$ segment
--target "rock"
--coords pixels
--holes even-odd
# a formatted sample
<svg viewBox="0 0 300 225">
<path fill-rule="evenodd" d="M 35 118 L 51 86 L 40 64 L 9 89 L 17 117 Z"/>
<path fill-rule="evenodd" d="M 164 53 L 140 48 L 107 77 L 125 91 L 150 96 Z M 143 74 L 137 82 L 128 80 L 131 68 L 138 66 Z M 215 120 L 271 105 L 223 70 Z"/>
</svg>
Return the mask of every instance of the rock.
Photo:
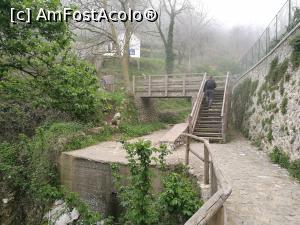
<svg viewBox="0 0 300 225">
<path fill-rule="evenodd" d="M 62 200 L 56 200 L 54 203 L 55 206 L 61 205 L 65 202 Z"/>
<path fill-rule="evenodd" d="M 54 225 L 67 225 L 72 222 L 73 222 L 73 219 L 71 218 L 70 213 L 67 213 L 62 215 L 57 219 L 59 220 L 55 221 Z"/>
<path fill-rule="evenodd" d="M 73 221 L 78 219 L 80 215 L 77 209 L 75 208 L 74 208 L 71 213 L 71 217 Z"/>
<path fill-rule="evenodd" d="M 121 115 L 119 112 L 115 114 L 111 122 L 112 125 L 117 126 L 119 125 L 121 119 Z"/>
<path fill-rule="evenodd" d="M 113 119 L 120 120 L 121 118 L 121 114 L 119 112 L 115 114 L 113 118 Z"/>
<path fill-rule="evenodd" d="M 56 200 L 51 210 L 44 216 L 44 220 L 48 222 L 47 224 L 50 225 L 66 225 L 71 224 L 75 221 L 79 219 L 80 215 L 77 209 L 75 208 L 71 211 L 68 207 L 66 203 L 62 200 Z"/>
</svg>

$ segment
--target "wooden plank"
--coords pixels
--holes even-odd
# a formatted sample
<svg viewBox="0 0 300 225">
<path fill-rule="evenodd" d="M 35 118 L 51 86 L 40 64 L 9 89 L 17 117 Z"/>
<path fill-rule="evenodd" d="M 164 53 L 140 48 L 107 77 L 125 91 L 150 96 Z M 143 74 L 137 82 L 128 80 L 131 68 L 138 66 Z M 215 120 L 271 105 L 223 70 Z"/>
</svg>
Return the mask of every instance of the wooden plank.
<svg viewBox="0 0 300 225">
<path fill-rule="evenodd" d="M 151 76 L 148 76 L 148 95 L 151 96 Z"/>
<path fill-rule="evenodd" d="M 165 96 L 169 95 L 168 94 L 168 75 L 166 75 L 165 78 Z"/>
<path fill-rule="evenodd" d="M 204 145 L 204 182 L 205 184 L 209 184 L 209 153 L 206 145 Z"/>
<path fill-rule="evenodd" d="M 200 209 L 183 225 L 207 225 L 213 217 L 220 209 L 223 205 L 224 201 L 222 195 L 223 197 L 223 193 L 220 191 L 218 192 L 216 192 Z"/>
<path fill-rule="evenodd" d="M 186 77 L 184 74 L 183 83 L 183 95 L 185 95 L 186 85 Z"/>
</svg>

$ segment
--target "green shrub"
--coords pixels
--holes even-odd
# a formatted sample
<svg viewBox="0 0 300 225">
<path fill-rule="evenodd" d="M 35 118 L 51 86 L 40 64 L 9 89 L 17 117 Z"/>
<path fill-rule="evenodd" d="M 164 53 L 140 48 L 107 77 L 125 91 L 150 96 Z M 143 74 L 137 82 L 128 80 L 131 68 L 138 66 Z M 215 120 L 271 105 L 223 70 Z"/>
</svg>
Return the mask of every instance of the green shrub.
<svg viewBox="0 0 300 225">
<path fill-rule="evenodd" d="M 59 123 L 42 127 L 37 129 L 34 137 L 30 139 L 22 135 L 19 143 L 15 144 L 3 143 L 0 144 L 0 187 L 0 196 L 6 196 L 9 192 L 12 197 L 8 205 L 13 209 L 9 214 L 1 215 L 2 211 L 0 209 L 0 223 L 2 224 L 1 218 L 5 219 L 8 217 L 12 220 L 12 224 L 42 224 L 43 216 L 51 205 L 53 201 L 64 197 L 64 193 L 59 186 L 57 169 L 58 158 L 61 152 L 65 150 L 65 146 L 70 138 L 75 138 L 74 133 L 78 133 L 86 127 L 78 123 Z M 19 216 L 14 216 L 14 211 Z M 81 218 L 84 219 L 84 213 Z M 86 216 L 90 217 L 91 213 Z"/>
<path fill-rule="evenodd" d="M 203 203 L 199 198 L 200 195 L 197 190 L 197 185 L 191 182 L 188 175 L 187 168 L 181 165 L 176 166 L 174 172 L 168 172 L 166 165 L 165 158 L 168 153 L 166 146 L 161 146 L 157 148 L 151 146 L 151 142 L 141 140 L 135 143 L 125 143 L 125 147 L 129 164 L 130 175 L 127 179 L 127 186 L 121 185 L 125 182 L 121 178 L 118 166 L 112 164 L 113 175 L 119 198 L 124 210 L 118 222 L 123 224 L 142 225 L 151 225 L 162 224 L 167 225 L 182 224 L 198 210 Z M 152 189 L 153 183 L 153 175 L 149 167 L 155 163 L 163 176 L 163 189 L 161 193 L 154 194 Z"/>
<path fill-rule="evenodd" d="M 290 60 L 286 59 L 281 63 L 278 62 L 278 57 L 276 57 L 271 63 L 269 72 L 265 78 L 266 82 L 269 84 L 269 88 L 275 88 L 278 83 L 285 77 L 285 74 L 288 68 L 289 62 L 289 61 Z"/>
<path fill-rule="evenodd" d="M 150 170 L 151 162 L 159 162 L 160 166 L 164 167 L 165 163 L 165 159 L 164 158 L 167 153 L 166 146 L 160 146 L 160 148 L 151 147 L 151 141 L 145 141 L 141 140 L 135 143 L 125 143 L 124 145 L 127 155 L 130 174 L 128 178 L 128 185 L 123 187 L 118 167 L 114 164 L 112 168 L 119 199 L 124 209 L 124 211 L 120 218 L 120 222 L 123 224 L 142 225 L 154 225 L 159 223 L 158 212 L 155 207 L 154 197 L 152 193 L 152 179 L 153 175 Z M 155 152 L 160 156 L 154 156 Z"/>
<path fill-rule="evenodd" d="M 278 164 L 283 168 L 289 168 L 290 164 L 290 159 L 288 155 L 281 150 L 276 146 L 275 146 L 272 151 L 269 155 L 272 162 Z"/>
<path fill-rule="evenodd" d="M 295 177 L 299 182 L 300 180 L 300 160 L 298 159 L 299 160 L 292 161 L 289 166 L 288 170 L 291 176 Z"/>
<path fill-rule="evenodd" d="M 193 186 L 188 177 L 187 174 L 182 174 L 173 172 L 164 177 L 163 182 L 163 192 L 160 194 L 158 203 L 162 217 L 165 225 L 170 224 L 168 225 L 178 224 L 178 221 L 181 225 L 190 218 L 203 204 L 203 203 L 200 199 L 195 187 Z"/>
</svg>

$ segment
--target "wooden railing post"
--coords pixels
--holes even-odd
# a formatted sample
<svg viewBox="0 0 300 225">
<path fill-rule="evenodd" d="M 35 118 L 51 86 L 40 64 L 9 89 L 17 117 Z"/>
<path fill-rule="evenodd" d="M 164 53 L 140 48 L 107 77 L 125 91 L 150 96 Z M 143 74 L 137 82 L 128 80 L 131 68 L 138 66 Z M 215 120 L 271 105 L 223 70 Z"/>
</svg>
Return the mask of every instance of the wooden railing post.
<svg viewBox="0 0 300 225">
<path fill-rule="evenodd" d="M 189 158 L 190 144 L 190 137 L 187 136 L 186 139 L 186 145 L 185 160 L 185 165 L 187 166 L 189 163 Z"/>
<path fill-rule="evenodd" d="M 213 162 L 211 162 L 210 165 L 210 174 L 211 190 L 211 196 L 215 194 L 216 193 L 218 189 L 216 177 L 214 169 Z"/>
<path fill-rule="evenodd" d="M 133 76 L 133 85 L 132 86 L 133 90 L 133 94 L 135 94 L 135 84 L 136 78 L 137 77 Z"/>
<path fill-rule="evenodd" d="M 168 94 L 168 74 L 166 74 L 165 77 L 165 96 L 169 95 Z"/>
<path fill-rule="evenodd" d="M 185 96 L 186 92 L 186 75 L 184 75 L 183 78 L 183 96 Z"/>
<path fill-rule="evenodd" d="M 209 152 L 207 148 L 206 144 L 204 144 L 204 184 L 209 184 Z"/>
<path fill-rule="evenodd" d="M 148 95 L 151 96 L 151 77 L 149 74 L 148 79 Z"/>
</svg>

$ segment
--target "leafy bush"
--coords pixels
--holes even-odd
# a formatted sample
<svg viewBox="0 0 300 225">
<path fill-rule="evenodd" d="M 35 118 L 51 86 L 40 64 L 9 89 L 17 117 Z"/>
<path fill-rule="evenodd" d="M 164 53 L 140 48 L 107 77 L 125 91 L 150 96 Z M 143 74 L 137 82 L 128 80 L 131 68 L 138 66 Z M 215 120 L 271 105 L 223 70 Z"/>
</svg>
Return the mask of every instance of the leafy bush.
<svg viewBox="0 0 300 225">
<path fill-rule="evenodd" d="M 163 182 L 163 192 L 159 194 L 159 199 L 158 203 L 161 210 L 162 217 L 165 225 L 169 224 L 171 225 L 180 223 L 181 225 L 186 221 L 200 208 L 203 203 L 200 199 L 198 194 L 189 179 L 187 174 L 181 174 L 173 172 L 164 177 Z"/>
<path fill-rule="evenodd" d="M 168 153 L 166 146 L 161 146 L 157 148 L 151 146 L 151 142 L 141 140 L 135 143 L 126 143 L 124 146 L 126 150 L 129 164 L 130 174 L 125 186 L 122 185 L 121 177 L 117 165 L 112 166 L 115 183 L 124 212 L 119 221 L 123 224 L 141 225 L 154 224 L 152 225 L 162 224 L 166 225 L 183 224 L 189 217 L 195 213 L 202 204 L 202 201 L 199 200 L 199 195 L 196 189 L 196 185 L 192 184 L 188 177 L 185 167 L 177 167 L 174 172 L 168 173 L 165 161 L 165 157 Z M 152 187 L 152 181 L 153 175 L 150 169 L 152 164 L 156 164 L 161 169 L 162 174 L 166 174 L 163 180 L 163 191 L 157 195 L 153 194 Z"/>
<path fill-rule="evenodd" d="M 153 225 L 158 224 L 159 220 L 158 216 L 158 212 L 155 208 L 154 201 L 154 197 L 151 191 L 152 187 L 152 182 L 151 180 L 153 175 L 150 170 L 150 167 L 152 160 L 156 160 L 162 166 L 164 166 L 164 157 L 167 153 L 165 145 L 158 148 L 152 147 L 150 141 L 142 141 L 142 140 L 135 143 L 126 143 L 124 147 L 127 153 L 128 162 L 130 172 L 130 176 L 128 180 L 128 186 L 122 186 L 120 180 L 121 178 L 117 168 L 113 166 L 114 176 L 121 203 L 124 209 L 124 212 L 120 220 L 123 224 L 142 225 Z M 159 153 L 159 157 L 154 156 L 155 153 Z"/>
<path fill-rule="evenodd" d="M 1 208 L 3 205 L 0 206 L 0 224 L 8 224 L 4 221 L 11 221 L 11 224 L 42 224 L 43 217 L 45 213 L 54 200 L 62 198 L 64 194 L 60 189 L 58 180 L 57 167 L 58 159 L 60 152 L 64 150 L 68 138 L 73 137 L 74 132 L 83 129 L 84 126 L 78 123 L 62 123 L 37 129 L 36 134 L 31 140 L 23 135 L 22 135 L 18 144 L 11 144 L 4 142 L 0 144 L 0 195 L 9 199 L 8 206 Z M 82 217 L 84 219 L 84 211 Z"/>
<path fill-rule="evenodd" d="M 269 155 L 272 162 L 280 165 L 281 167 L 285 168 L 289 168 L 290 163 L 289 161 L 290 159 L 288 155 L 281 150 L 276 146 L 275 146 L 272 151 Z"/>
<path fill-rule="evenodd" d="M 98 88 L 98 82 L 96 78 L 96 73 L 93 67 L 82 61 L 77 60 L 75 56 L 68 55 L 66 59 L 60 64 L 56 64 L 49 72 L 48 76 L 38 79 L 37 83 L 41 85 L 44 93 L 46 94 L 45 99 L 49 98 L 49 106 L 72 115 L 76 119 L 85 120 L 89 120 L 91 116 L 95 114 L 97 109 L 96 92 Z"/>
<path fill-rule="evenodd" d="M 291 176 L 295 177 L 299 182 L 300 180 L 300 159 L 297 160 L 293 161 L 292 161 L 289 166 L 288 170 Z"/>
</svg>

